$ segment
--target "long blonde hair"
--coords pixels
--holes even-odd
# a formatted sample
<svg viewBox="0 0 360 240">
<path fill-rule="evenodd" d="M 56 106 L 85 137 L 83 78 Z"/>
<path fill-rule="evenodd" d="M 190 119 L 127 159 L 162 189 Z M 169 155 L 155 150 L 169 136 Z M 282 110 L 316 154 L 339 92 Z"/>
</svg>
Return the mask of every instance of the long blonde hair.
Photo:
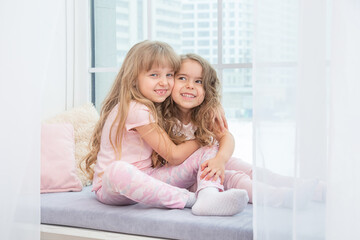
<svg viewBox="0 0 360 240">
<path fill-rule="evenodd" d="M 136 44 L 128 52 L 113 84 L 110 91 L 103 102 L 100 114 L 100 118 L 95 127 L 90 144 L 90 151 L 84 159 L 86 167 L 82 170 L 87 173 L 91 180 L 93 177 L 94 171 L 92 167 L 96 162 L 98 153 L 100 149 L 101 135 L 103 127 L 108 116 L 115 106 L 118 105 L 118 112 L 116 118 L 111 126 L 109 139 L 112 146 L 117 155 L 116 159 L 120 160 L 121 154 L 122 138 L 126 120 L 128 115 L 130 101 L 133 100 L 143 104 L 149 108 L 151 114 L 154 118 L 156 123 L 162 126 L 162 117 L 158 118 L 159 112 L 159 107 L 156 107 L 154 103 L 143 96 L 139 90 L 138 85 L 138 76 L 143 71 L 148 71 L 154 66 L 170 66 L 176 72 L 180 67 L 180 58 L 169 45 L 163 42 L 146 40 Z M 118 122 L 115 138 L 115 142 L 112 142 L 111 131 Z"/>
<path fill-rule="evenodd" d="M 216 134 L 219 129 L 216 123 L 214 122 L 217 110 L 221 106 L 220 83 L 215 70 L 207 60 L 196 54 L 192 54 L 181 55 L 181 62 L 188 60 L 192 60 L 198 62 L 202 68 L 202 78 L 205 95 L 204 100 L 200 105 L 192 109 L 191 110 L 191 122 L 196 128 L 195 135 L 196 139 L 202 146 L 213 145 L 216 141 Z M 179 144 L 185 142 L 186 137 L 174 131 L 182 128 L 182 124 L 178 121 L 181 119 L 181 112 L 175 102 L 170 97 L 161 104 L 161 108 L 164 120 L 163 125 L 165 130 L 175 144 Z M 153 154 L 153 158 L 154 166 L 161 166 L 165 161 L 158 154 Z"/>
</svg>

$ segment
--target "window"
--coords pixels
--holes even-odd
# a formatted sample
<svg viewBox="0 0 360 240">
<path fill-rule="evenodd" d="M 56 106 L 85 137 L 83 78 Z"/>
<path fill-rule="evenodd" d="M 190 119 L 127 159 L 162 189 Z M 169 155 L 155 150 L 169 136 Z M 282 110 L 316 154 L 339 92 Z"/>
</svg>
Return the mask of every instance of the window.
<svg viewBox="0 0 360 240">
<path fill-rule="evenodd" d="M 199 40 L 198 42 L 198 46 L 209 46 L 210 45 L 209 40 Z"/>
<path fill-rule="evenodd" d="M 210 35 L 209 31 L 199 31 L 198 34 L 199 37 L 208 37 Z"/>
<path fill-rule="evenodd" d="M 182 45 L 187 46 L 194 46 L 194 41 L 192 40 L 186 40 L 188 41 L 184 41 L 183 40 Z"/>
<path fill-rule="evenodd" d="M 193 10 L 194 9 L 194 5 L 192 4 L 185 4 L 182 6 L 182 10 Z"/>
<path fill-rule="evenodd" d="M 186 22 L 188 23 L 183 23 L 182 26 L 184 28 L 194 28 L 194 23 L 192 22 Z"/>
<path fill-rule="evenodd" d="M 180 17 L 181 13 L 175 11 L 160 9 L 156 9 L 156 14 L 158 14 L 164 16 L 175 17 L 173 16 Z"/>
<path fill-rule="evenodd" d="M 192 13 L 183 13 L 182 18 L 186 20 L 187 19 L 193 19 L 194 18 L 194 14 Z"/>
<path fill-rule="evenodd" d="M 180 27 L 180 24 L 175 22 L 171 22 L 162 20 L 157 20 L 156 22 L 157 26 L 169 27 L 177 29 Z"/>
<path fill-rule="evenodd" d="M 209 22 L 199 22 L 198 25 L 199 28 L 209 28 Z"/>
<path fill-rule="evenodd" d="M 201 55 L 214 65 L 222 82 L 222 103 L 231 129 L 236 129 L 240 125 L 252 120 L 252 78 L 251 73 L 252 63 L 252 32 L 253 0 L 232 0 L 222 1 L 222 13 L 218 14 L 218 0 L 174 0 L 170 1 L 158 0 L 147 1 L 143 0 L 121 0 L 114 1 L 92 0 L 92 67 L 90 71 L 92 75 L 92 99 L 98 110 L 120 67 L 127 52 L 135 43 L 147 39 L 164 41 L 168 43 L 180 54 L 193 52 Z M 219 40 L 219 25 L 223 31 Z M 232 130 L 234 136 L 239 134 Z M 234 148 L 238 150 L 243 148 L 239 147 Z"/>
<path fill-rule="evenodd" d="M 205 12 L 200 12 L 202 13 L 198 13 L 198 18 L 205 19 L 209 19 L 209 13 Z"/>
<path fill-rule="evenodd" d="M 183 32 L 182 37 L 194 37 L 194 32 L 188 31 L 190 32 Z"/>
<path fill-rule="evenodd" d="M 199 49 L 198 52 L 198 54 L 204 57 L 208 57 L 209 53 L 209 49 Z"/>
<path fill-rule="evenodd" d="M 201 10 L 205 10 L 209 9 L 210 5 L 211 4 L 205 4 L 207 3 L 203 4 L 198 4 L 198 9 Z"/>
</svg>

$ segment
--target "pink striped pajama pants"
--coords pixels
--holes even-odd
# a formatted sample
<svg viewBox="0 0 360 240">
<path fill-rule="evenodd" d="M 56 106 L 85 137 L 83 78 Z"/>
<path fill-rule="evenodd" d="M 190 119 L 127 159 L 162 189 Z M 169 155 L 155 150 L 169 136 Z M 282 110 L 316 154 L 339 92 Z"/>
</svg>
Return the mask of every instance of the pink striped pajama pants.
<svg viewBox="0 0 360 240">
<path fill-rule="evenodd" d="M 253 190 L 252 186 L 253 184 L 253 166 L 239 158 L 231 157 L 225 166 L 225 170 L 224 191 L 231 188 L 244 189 L 248 192 L 249 200 L 252 204 Z M 262 196 L 267 194 L 275 196 L 273 200 L 277 204 L 281 201 L 281 197 L 276 199 L 276 196 L 282 196 L 284 189 L 294 189 L 294 178 L 286 176 L 281 175 L 270 171 L 266 169 L 257 167 L 256 170 L 259 175 L 260 173 L 262 177 L 267 180 L 266 183 L 261 182 L 257 181 L 257 185 L 259 196 L 259 201 L 261 201 Z M 325 187 L 323 183 L 317 184 L 316 193 L 312 199 L 318 201 L 323 201 L 325 193 L 324 192 Z M 191 187 L 190 191 L 194 191 L 195 187 Z"/>
<path fill-rule="evenodd" d="M 239 158 L 231 157 L 228 161 L 225 166 L 225 177 L 223 185 L 225 190 L 232 189 L 230 188 L 242 189 L 246 190 L 248 192 L 249 200 L 252 204 L 252 165 L 244 161 Z M 195 182 L 196 183 L 189 188 L 190 192 L 195 192 L 197 189 L 197 183 Z"/>
<path fill-rule="evenodd" d="M 225 166 L 225 171 L 224 188 L 225 190 L 233 188 L 242 189 L 246 190 L 248 194 L 249 198 L 249 202 L 253 203 L 252 202 L 252 165 L 244 161 L 239 158 L 231 157 L 228 161 Z"/>
<path fill-rule="evenodd" d="M 201 164 L 205 161 L 215 156 L 217 152 L 217 147 L 202 147 L 194 153 L 186 160 L 182 164 L 175 166 L 165 166 L 158 168 L 149 168 L 141 170 L 129 163 L 122 161 L 114 161 L 105 171 L 102 177 L 102 187 L 96 191 L 96 196 L 99 201 L 106 204 L 115 205 L 127 205 L 137 203 L 141 203 L 155 207 L 178 208 L 184 208 L 190 193 L 187 189 L 196 182 L 198 183 L 197 191 L 210 186 L 223 190 L 223 185 L 221 185 L 219 180 L 215 181 L 200 179 L 201 171 Z"/>
</svg>

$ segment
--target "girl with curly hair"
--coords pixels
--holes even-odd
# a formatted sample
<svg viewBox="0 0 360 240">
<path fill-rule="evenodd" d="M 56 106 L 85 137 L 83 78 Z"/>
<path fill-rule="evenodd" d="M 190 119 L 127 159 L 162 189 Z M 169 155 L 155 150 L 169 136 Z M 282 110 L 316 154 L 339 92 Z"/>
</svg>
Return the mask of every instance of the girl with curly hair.
<svg viewBox="0 0 360 240">
<path fill-rule="evenodd" d="M 200 56 L 195 54 L 187 54 L 181 56 L 181 66 L 175 77 L 174 87 L 170 98 L 161 105 L 164 119 L 164 128 L 174 143 L 181 144 L 189 140 L 195 139 L 200 145 L 209 147 L 213 152 L 212 157 L 203 162 L 201 166 L 202 172 L 200 178 L 215 181 L 220 178 L 225 190 L 234 188 L 247 190 L 249 202 L 253 202 L 252 175 L 252 165 L 238 158 L 231 157 L 234 150 L 234 138 L 227 129 L 221 130 L 218 123 L 214 122 L 215 116 L 219 116 L 219 109 L 221 109 L 220 96 L 220 83 L 215 70 L 210 63 Z M 258 183 L 258 187 L 259 191 L 258 200 L 273 206 L 280 206 L 291 207 L 293 203 L 293 190 L 291 187 L 294 182 L 289 182 L 289 177 L 282 176 L 269 171 L 261 170 L 262 174 L 267 174 L 269 179 L 274 179 L 274 186 Z M 299 201 L 305 204 L 308 200 L 305 196 L 310 195 L 305 193 L 311 191 L 316 184 L 313 180 L 301 184 L 300 192 L 304 191 L 304 199 Z M 164 164 L 163 159 L 156 154 L 153 157 L 154 165 L 157 166 Z M 207 192 L 203 191 L 198 194 L 200 197 Z M 191 189 L 193 192 L 196 188 L 196 184 Z M 263 196 L 272 196 L 266 198 Z"/>
</svg>

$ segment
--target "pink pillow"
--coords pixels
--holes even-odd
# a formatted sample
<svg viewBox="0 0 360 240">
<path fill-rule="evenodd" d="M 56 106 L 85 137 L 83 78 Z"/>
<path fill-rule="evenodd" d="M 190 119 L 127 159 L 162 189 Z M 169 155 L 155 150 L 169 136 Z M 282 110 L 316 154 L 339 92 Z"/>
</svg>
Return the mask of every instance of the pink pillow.
<svg viewBox="0 0 360 240">
<path fill-rule="evenodd" d="M 71 124 L 49 124 L 43 123 L 41 131 L 41 193 L 76 191 L 82 191 L 82 185 L 75 172 L 75 156 L 74 129 Z"/>
</svg>

